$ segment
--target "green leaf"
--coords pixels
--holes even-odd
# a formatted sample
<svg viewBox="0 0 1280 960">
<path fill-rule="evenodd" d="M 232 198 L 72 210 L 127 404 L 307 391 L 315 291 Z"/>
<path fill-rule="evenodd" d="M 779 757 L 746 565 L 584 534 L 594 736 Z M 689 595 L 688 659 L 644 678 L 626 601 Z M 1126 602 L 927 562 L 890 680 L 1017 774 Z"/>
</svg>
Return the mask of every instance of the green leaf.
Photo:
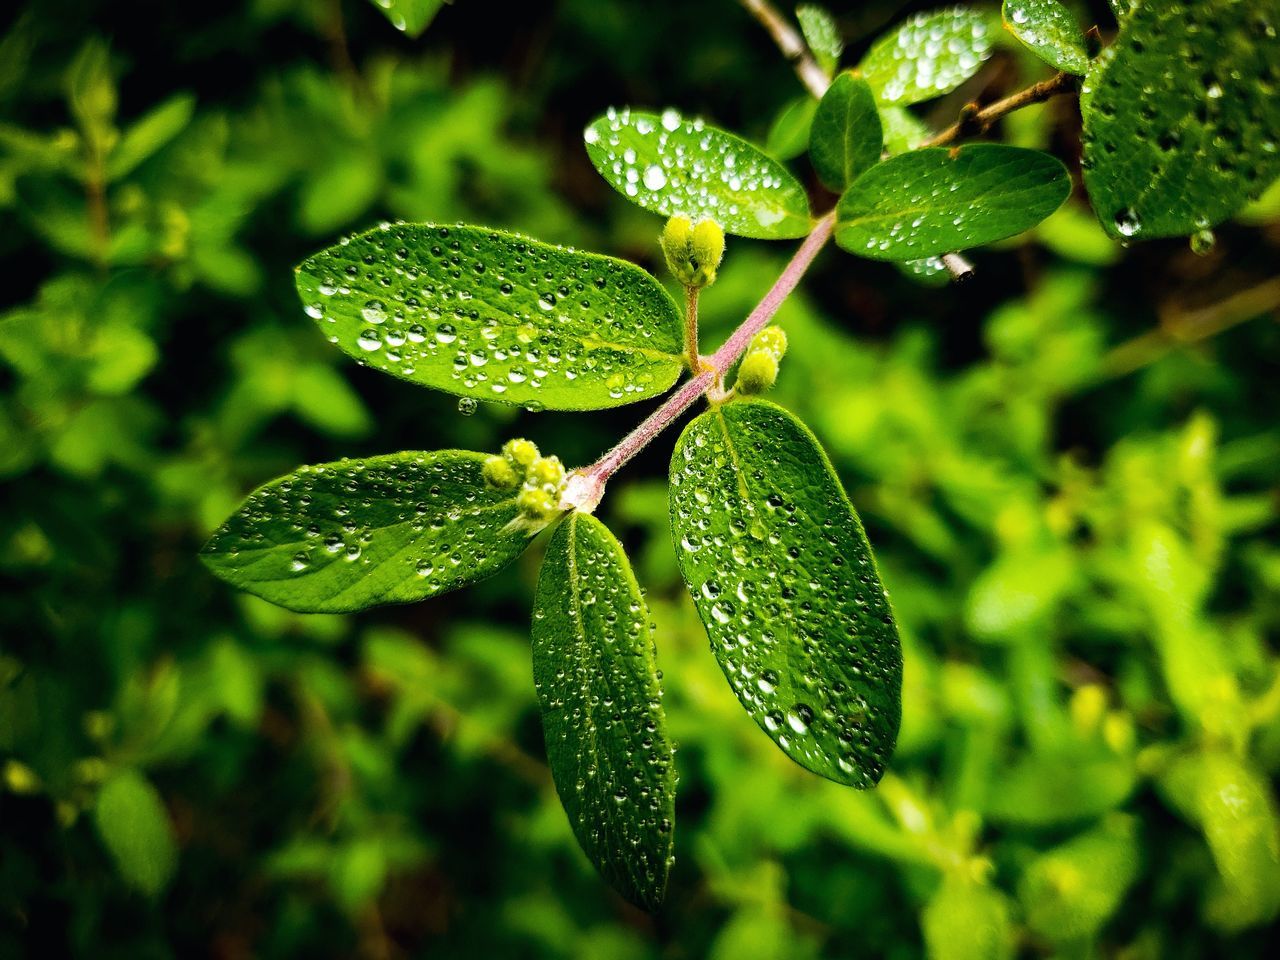
<svg viewBox="0 0 1280 960">
<path fill-rule="evenodd" d="M 899 724 L 902 662 L 896 626 L 862 527 L 826 456 L 809 430 L 787 411 L 764 401 L 731 402 L 700 416 L 687 426 L 676 446 L 671 467 L 670 512 L 679 564 L 724 673 L 746 710 L 793 760 L 815 773 L 859 788 L 877 783 L 893 750 Z"/>
<path fill-rule="evenodd" d="M 1039 856 L 1028 865 L 1019 884 L 1018 891 L 1029 927 L 1050 941 L 1061 943 L 1094 937 L 1120 905 L 1139 872 L 1139 851 L 1133 818 L 1115 815 L 1092 829 Z"/>
<path fill-rule="evenodd" d="M 926 124 L 906 107 L 881 103 L 879 111 L 883 131 L 885 151 L 891 156 L 917 149 L 930 137 L 931 131 Z"/>
<path fill-rule="evenodd" d="M 126 175 L 170 141 L 188 125 L 194 112 L 195 98 L 190 94 L 177 94 L 147 113 L 128 129 L 108 158 L 107 165 L 108 180 L 116 180 Z"/>
<path fill-rule="evenodd" d="M 1064 166 L 1055 158 L 1040 151 L 994 144 L 972 144 L 957 149 L 927 148 L 894 157 L 872 167 L 847 190 L 837 206 L 836 243 L 855 255 L 884 260 L 918 259 L 996 241 L 1030 229 L 1057 209 L 1070 194 L 1071 180 Z"/>
<path fill-rule="evenodd" d="M 785 106 L 775 119 L 766 138 L 765 148 L 768 153 L 781 160 L 787 160 L 798 156 L 804 152 L 809 143 L 811 127 L 818 104 L 812 97 L 806 95 L 795 99 Z"/>
<path fill-rule="evenodd" d="M 520 404 L 533 409 L 581 410 L 613 407 L 661 394 L 673 384 L 683 369 L 681 312 L 659 282 L 635 264 L 542 243 L 517 235 L 476 226 L 384 225 L 314 255 L 298 267 L 295 282 L 308 313 L 345 353 L 395 376 L 461 396 Z"/>
<path fill-rule="evenodd" d="M 618 191 L 643 208 L 666 216 L 681 213 L 694 219 L 711 218 L 727 233 L 761 239 L 797 238 L 806 235 L 812 229 L 808 201 L 803 187 L 783 165 L 743 139 L 694 119 L 685 119 L 673 108 L 658 114 L 613 109 L 587 127 L 584 134 L 587 152 L 596 169 Z"/>
<path fill-rule="evenodd" d="M 225 581 L 274 603 L 301 612 L 351 612 L 377 604 L 421 600 L 474 582 L 498 571 L 519 556 L 538 529 L 521 520 L 514 492 L 488 488 L 482 476 L 485 454 L 448 450 L 428 453 L 407 452 L 305 467 L 258 488 L 212 537 L 201 554 L 208 567 Z"/>
<path fill-rule="evenodd" d="M 899 261 L 896 265 L 901 273 L 925 286 L 936 287 L 944 287 L 950 283 L 950 273 L 944 261 L 938 255 L 916 260 Z"/>
<path fill-rule="evenodd" d="M 94 809 L 94 820 L 100 836 L 112 856 L 121 875 L 129 885 L 150 896 L 155 896 L 167 886 L 176 867 L 177 853 L 172 827 L 162 799 L 148 780 L 133 770 L 125 769 L 111 776 L 100 789 Z"/>
<path fill-rule="evenodd" d="M 1128 15 L 1132 5 L 1132 0 L 1108 0 L 1109 5 L 1118 23 L 1123 23 L 1123 21 Z"/>
<path fill-rule="evenodd" d="M 985 16 L 977 11 L 958 6 L 915 15 L 902 24 L 896 31 L 881 38 L 870 48 L 858 68 L 883 102 L 909 104 L 934 98 L 949 92 L 974 75 L 993 50 Z"/>
<path fill-rule="evenodd" d="M 845 72 L 837 76 L 818 105 L 810 135 L 810 154 L 815 170 L 826 186 L 840 192 L 867 169 L 879 161 L 883 150 L 883 133 L 874 95 L 866 81 L 850 72 Z"/>
<path fill-rule="evenodd" d="M 1085 185 L 1102 225 L 1113 237 L 1142 239 L 1190 234 L 1211 227 L 1227 219 L 1280 175 L 1280 36 L 1280 13 L 1274 1 L 1260 5 L 1246 0 L 1191 0 L 1175 6 L 1152 2 L 1135 4 L 1113 45 L 1094 62 L 1082 90 Z M 1273 11 L 1269 23 L 1263 9 Z"/>
<path fill-rule="evenodd" d="M 796 8 L 795 13 L 805 40 L 816 61 L 830 75 L 834 70 L 845 47 L 836 21 L 826 9 L 817 5 L 803 4 Z"/>
<path fill-rule="evenodd" d="M 395 28 L 415 39 L 422 34 L 443 5 L 445 0 L 370 0 L 374 5 L 379 8 Z"/>
<path fill-rule="evenodd" d="M 1003 0 L 1002 17 L 1005 27 L 1040 58 L 1061 71 L 1081 75 L 1087 72 L 1090 61 L 1083 32 L 1074 15 L 1058 0 Z"/>
<path fill-rule="evenodd" d="M 949 870 L 938 890 L 922 912 L 921 920 L 928 957 L 932 960 L 1009 960 L 1015 954 L 1015 936 L 1011 919 L 1008 899 L 1000 890 L 977 882 L 960 872 Z"/>
<path fill-rule="evenodd" d="M 537 586 L 532 630 L 534 679 L 541 707 L 548 760 L 559 795 L 582 849 L 612 886 L 637 906 L 653 911 L 664 897 L 672 852 L 675 782 L 672 745 L 667 738 L 648 610 L 623 549 L 606 527 L 593 516 L 572 512 L 556 527 L 547 550 Z"/>
</svg>

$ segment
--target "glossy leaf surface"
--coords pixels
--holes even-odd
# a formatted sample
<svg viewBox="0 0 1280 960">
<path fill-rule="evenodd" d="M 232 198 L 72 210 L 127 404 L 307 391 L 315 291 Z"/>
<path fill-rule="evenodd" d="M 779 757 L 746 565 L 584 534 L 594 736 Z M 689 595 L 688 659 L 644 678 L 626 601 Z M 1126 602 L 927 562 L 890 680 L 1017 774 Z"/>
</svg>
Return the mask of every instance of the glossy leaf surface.
<svg viewBox="0 0 1280 960">
<path fill-rule="evenodd" d="M 862 526 L 826 456 L 809 430 L 784 409 L 763 401 L 730 402 L 691 421 L 680 438 L 671 461 L 670 513 L 679 564 L 723 671 L 747 712 L 792 759 L 813 772 L 842 783 L 867 788 L 878 781 L 892 752 L 900 718 L 901 657 L 897 629 Z"/>
</svg>

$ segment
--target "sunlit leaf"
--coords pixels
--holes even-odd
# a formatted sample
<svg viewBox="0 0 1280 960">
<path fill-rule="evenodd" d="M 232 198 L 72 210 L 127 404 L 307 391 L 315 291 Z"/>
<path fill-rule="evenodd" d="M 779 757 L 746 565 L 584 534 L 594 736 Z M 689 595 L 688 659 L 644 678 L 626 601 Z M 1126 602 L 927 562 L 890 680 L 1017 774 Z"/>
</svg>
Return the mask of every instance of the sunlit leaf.
<svg viewBox="0 0 1280 960">
<path fill-rule="evenodd" d="M 805 236 L 811 229 L 808 199 L 802 186 L 783 165 L 741 138 L 669 109 L 660 115 L 623 109 L 611 111 L 585 128 L 584 138 L 590 159 L 602 176 L 617 190 L 643 208 L 668 216 L 680 212 L 694 219 L 712 218 L 728 233 L 765 240 Z"/>
<path fill-rule="evenodd" d="M 1058 0 L 1004 0 L 1002 11 L 1003 23 L 1008 30 L 1044 61 L 1062 71 L 1083 75 L 1089 68 L 1089 58 L 1083 31 L 1074 14 Z"/>
<path fill-rule="evenodd" d="M 938 97 L 954 89 L 974 74 L 992 53 L 992 43 L 986 19 L 982 12 L 963 7 L 951 7 L 912 16 L 897 29 L 878 40 L 862 59 L 859 70 L 882 101 L 909 104 Z"/>
<path fill-rule="evenodd" d="M 507 565 L 522 552 L 537 529 L 520 520 L 514 492 L 488 488 L 482 474 L 485 455 L 466 451 L 440 451 L 428 453 L 409 452 L 305 467 L 258 488 L 209 541 L 201 555 L 212 571 L 229 583 L 272 602 L 300 612 L 350 612 L 377 604 L 416 601 L 480 580 Z"/>
<path fill-rule="evenodd" d="M 1011 919 L 1008 899 L 999 889 L 980 883 L 958 871 L 948 871 L 935 895 L 926 906 L 921 916 L 924 938 L 930 960 L 1010 960 L 1014 955 L 1014 931 Z"/>
<path fill-rule="evenodd" d="M 149 895 L 155 896 L 167 886 L 176 866 L 177 853 L 172 826 L 162 799 L 150 782 L 137 772 L 125 769 L 111 776 L 101 787 L 93 813 L 98 832 L 114 860 L 121 875 L 129 885 Z"/>
<path fill-rule="evenodd" d="M 879 161 L 883 148 L 883 134 L 874 94 L 865 80 L 848 71 L 837 76 L 818 105 L 810 133 L 810 156 L 816 171 L 825 184 L 834 190 L 841 191 L 867 169 Z"/>
<path fill-rule="evenodd" d="M 380 9 L 395 28 L 415 39 L 422 34 L 444 4 L 445 0 L 369 0 Z"/>
<path fill-rule="evenodd" d="M 994 144 L 973 144 L 956 149 L 928 148 L 893 157 L 867 170 L 843 195 L 837 207 L 836 243 L 851 253 L 875 259 L 892 260 L 918 259 L 996 241 L 1030 229 L 1058 208 L 1070 193 L 1070 177 L 1060 160 L 1040 151 Z"/>
<path fill-rule="evenodd" d="M 796 7 L 795 13 L 805 41 L 817 62 L 829 75 L 833 72 L 844 49 L 844 44 L 837 24 L 832 16 L 825 8 L 811 4 L 803 4 Z"/>
<path fill-rule="evenodd" d="M 746 710 L 791 758 L 814 772 L 842 783 L 868 788 L 879 780 L 894 746 L 900 717 L 901 657 L 896 626 L 862 527 L 821 447 L 807 428 L 789 413 L 769 402 L 730 402 L 697 418 L 686 427 L 673 454 L 670 493 L 671 522 L 680 566 L 724 673 Z"/>
<path fill-rule="evenodd" d="M 303 261 L 296 273 L 297 288 L 308 313 L 342 350 L 366 364 L 405 379 L 462 396 L 520 404 L 535 409 L 596 409 L 622 405 L 664 392 L 683 370 L 681 314 L 670 296 L 652 276 L 629 262 L 538 242 L 521 236 L 472 226 L 422 225 L 387 225 L 356 236 Z"/>
<path fill-rule="evenodd" d="M 1174 6 L 1152 2 L 1134 5 L 1113 45 L 1093 64 L 1082 91 L 1085 185 L 1103 227 L 1114 237 L 1142 239 L 1187 234 L 1207 229 L 1228 218 L 1280 176 L 1280 8 L 1273 2 L 1259 4 L 1243 0 L 1191 0 Z"/>
<path fill-rule="evenodd" d="M 538 582 L 532 631 L 534 679 L 541 707 L 548 760 L 560 797 L 581 847 L 607 880 L 630 902 L 654 910 L 664 897 L 672 850 L 675 782 L 672 745 L 667 738 L 648 610 L 622 547 L 602 523 L 590 515 L 572 512 L 557 526 L 549 544 Z"/>
</svg>

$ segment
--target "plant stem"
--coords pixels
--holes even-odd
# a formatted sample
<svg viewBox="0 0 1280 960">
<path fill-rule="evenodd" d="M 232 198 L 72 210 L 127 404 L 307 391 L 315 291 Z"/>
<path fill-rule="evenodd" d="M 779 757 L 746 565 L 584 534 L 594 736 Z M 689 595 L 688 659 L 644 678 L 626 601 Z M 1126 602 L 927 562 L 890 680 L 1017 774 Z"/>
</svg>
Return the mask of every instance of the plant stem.
<svg viewBox="0 0 1280 960">
<path fill-rule="evenodd" d="M 701 361 L 699 353 L 699 339 L 698 306 L 699 288 L 688 286 L 684 287 L 686 307 L 684 335 L 686 354 L 691 372 L 698 373 L 701 368 Z"/>
<path fill-rule="evenodd" d="M 830 77 L 816 61 L 800 34 L 779 14 L 767 0 L 740 0 L 744 8 L 754 16 L 771 36 L 785 57 L 793 64 L 798 76 L 815 98 L 821 99 L 830 84 Z"/>
<path fill-rule="evenodd" d="M 956 123 L 922 143 L 921 147 L 939 146 L 949 144 L 965 136 L 982 133 L 998 120 L 1008 114 L 1027 106 L 1046 101 L 1057 95 L 1073 92 L 1077 89 L 1078 78 L 1072 74 L 1061 72 L 1053 76 L 1015 93 L 986 107 L 968 112 Z"/>
<path fill-rule="evenodd" d="M 658 408 L 597 462 L 570 475 L 562 500 L 562 506 L 590 513 L 599 502 L 609 478 L 695 403 L 697 399 L 720 381 L 726 371 L 744 352 L 752 337 L 766 326 L 834 232 L 834 212 L 819 219 L 787 266 L 757 306 L 710 358 L 700 359 L 701 371 L 687 381 Z"/>
</svg>

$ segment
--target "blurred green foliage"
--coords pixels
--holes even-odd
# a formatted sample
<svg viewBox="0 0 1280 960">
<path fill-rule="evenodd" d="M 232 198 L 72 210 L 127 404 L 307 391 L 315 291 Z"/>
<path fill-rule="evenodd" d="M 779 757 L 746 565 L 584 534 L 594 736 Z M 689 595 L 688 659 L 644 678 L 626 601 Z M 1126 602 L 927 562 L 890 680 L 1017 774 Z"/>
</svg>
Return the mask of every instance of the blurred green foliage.
<svg viewBox="0 0 1280 960">
<path fill-rule="evenodd" d="M 724 958 L 1102 956 L 1129 959 L 1267 955 L 1280 903 L 1275 775 L 1280 771 L 1280 404 L 1276 202 L 1258 204 L 1199 258 L 1172 240 L 1122 250 L 1107 243 L 1078 200 L 1036 230 L 1032 243 L 976 252 L 976 279 L 943 289 L 832 252 L 779 315 L 792 344 L 775 394 L 816 428 L 864 518 L 904 631 L 906 674 L 901 745 L 880 788 L 863 794 L 805 774 L 760 734 L 726 687 L 677 572 L 668 534 L 662 440 L 613 483 L 602 514 L 627 542 L 652 610 L 681 782 L 671 903 L 656 921 L 628 908 L 600 882 L 577 847 L 545 770 L 526 628 L 538 557 L 525 556 L 509 576 L 437 601 L 349 616 L 299 616 L 225 589 L 197 563 L 198 545 L 250 488 L 301 463 L 405 449 L 494 449 L 516 432 L 570 462 L 588 462 L 634 423 L 634 410 L 573 417 L 487 406 L 462 418 L 451 400 L 354 366 L 318 336 L 293 295 L 291 266 L 341 233 L 393 218 L 482 222 L 657 265 L 659 221 L 616 198 L 580 150 L 580 127 L 611 103 L 683 107 L 785 152 L 799 84 L 758 27 L 730 0 L 667 5 L 588 0 L 516 8 L 459 0 L 412 42 L 367 1 L 255 0 L 207 7 L 52 0 L 5 13 L 0 60 L 0 479 L 0 956 L 720 957 Z M 708 343 L 748 312 L 787 253 L 736 239 L 702 308 Z M 988 68 L 924 119 L 948 123 L 964 100 L 1039 77 L 1034 59 L 1007 37 Z M 1008 120 L 1008 142 L 1079 154 L 1070 112 L 1048 103 Z M 833 9 L 853 56 L 917 4 L 876 2 Z"/>
</svg>

